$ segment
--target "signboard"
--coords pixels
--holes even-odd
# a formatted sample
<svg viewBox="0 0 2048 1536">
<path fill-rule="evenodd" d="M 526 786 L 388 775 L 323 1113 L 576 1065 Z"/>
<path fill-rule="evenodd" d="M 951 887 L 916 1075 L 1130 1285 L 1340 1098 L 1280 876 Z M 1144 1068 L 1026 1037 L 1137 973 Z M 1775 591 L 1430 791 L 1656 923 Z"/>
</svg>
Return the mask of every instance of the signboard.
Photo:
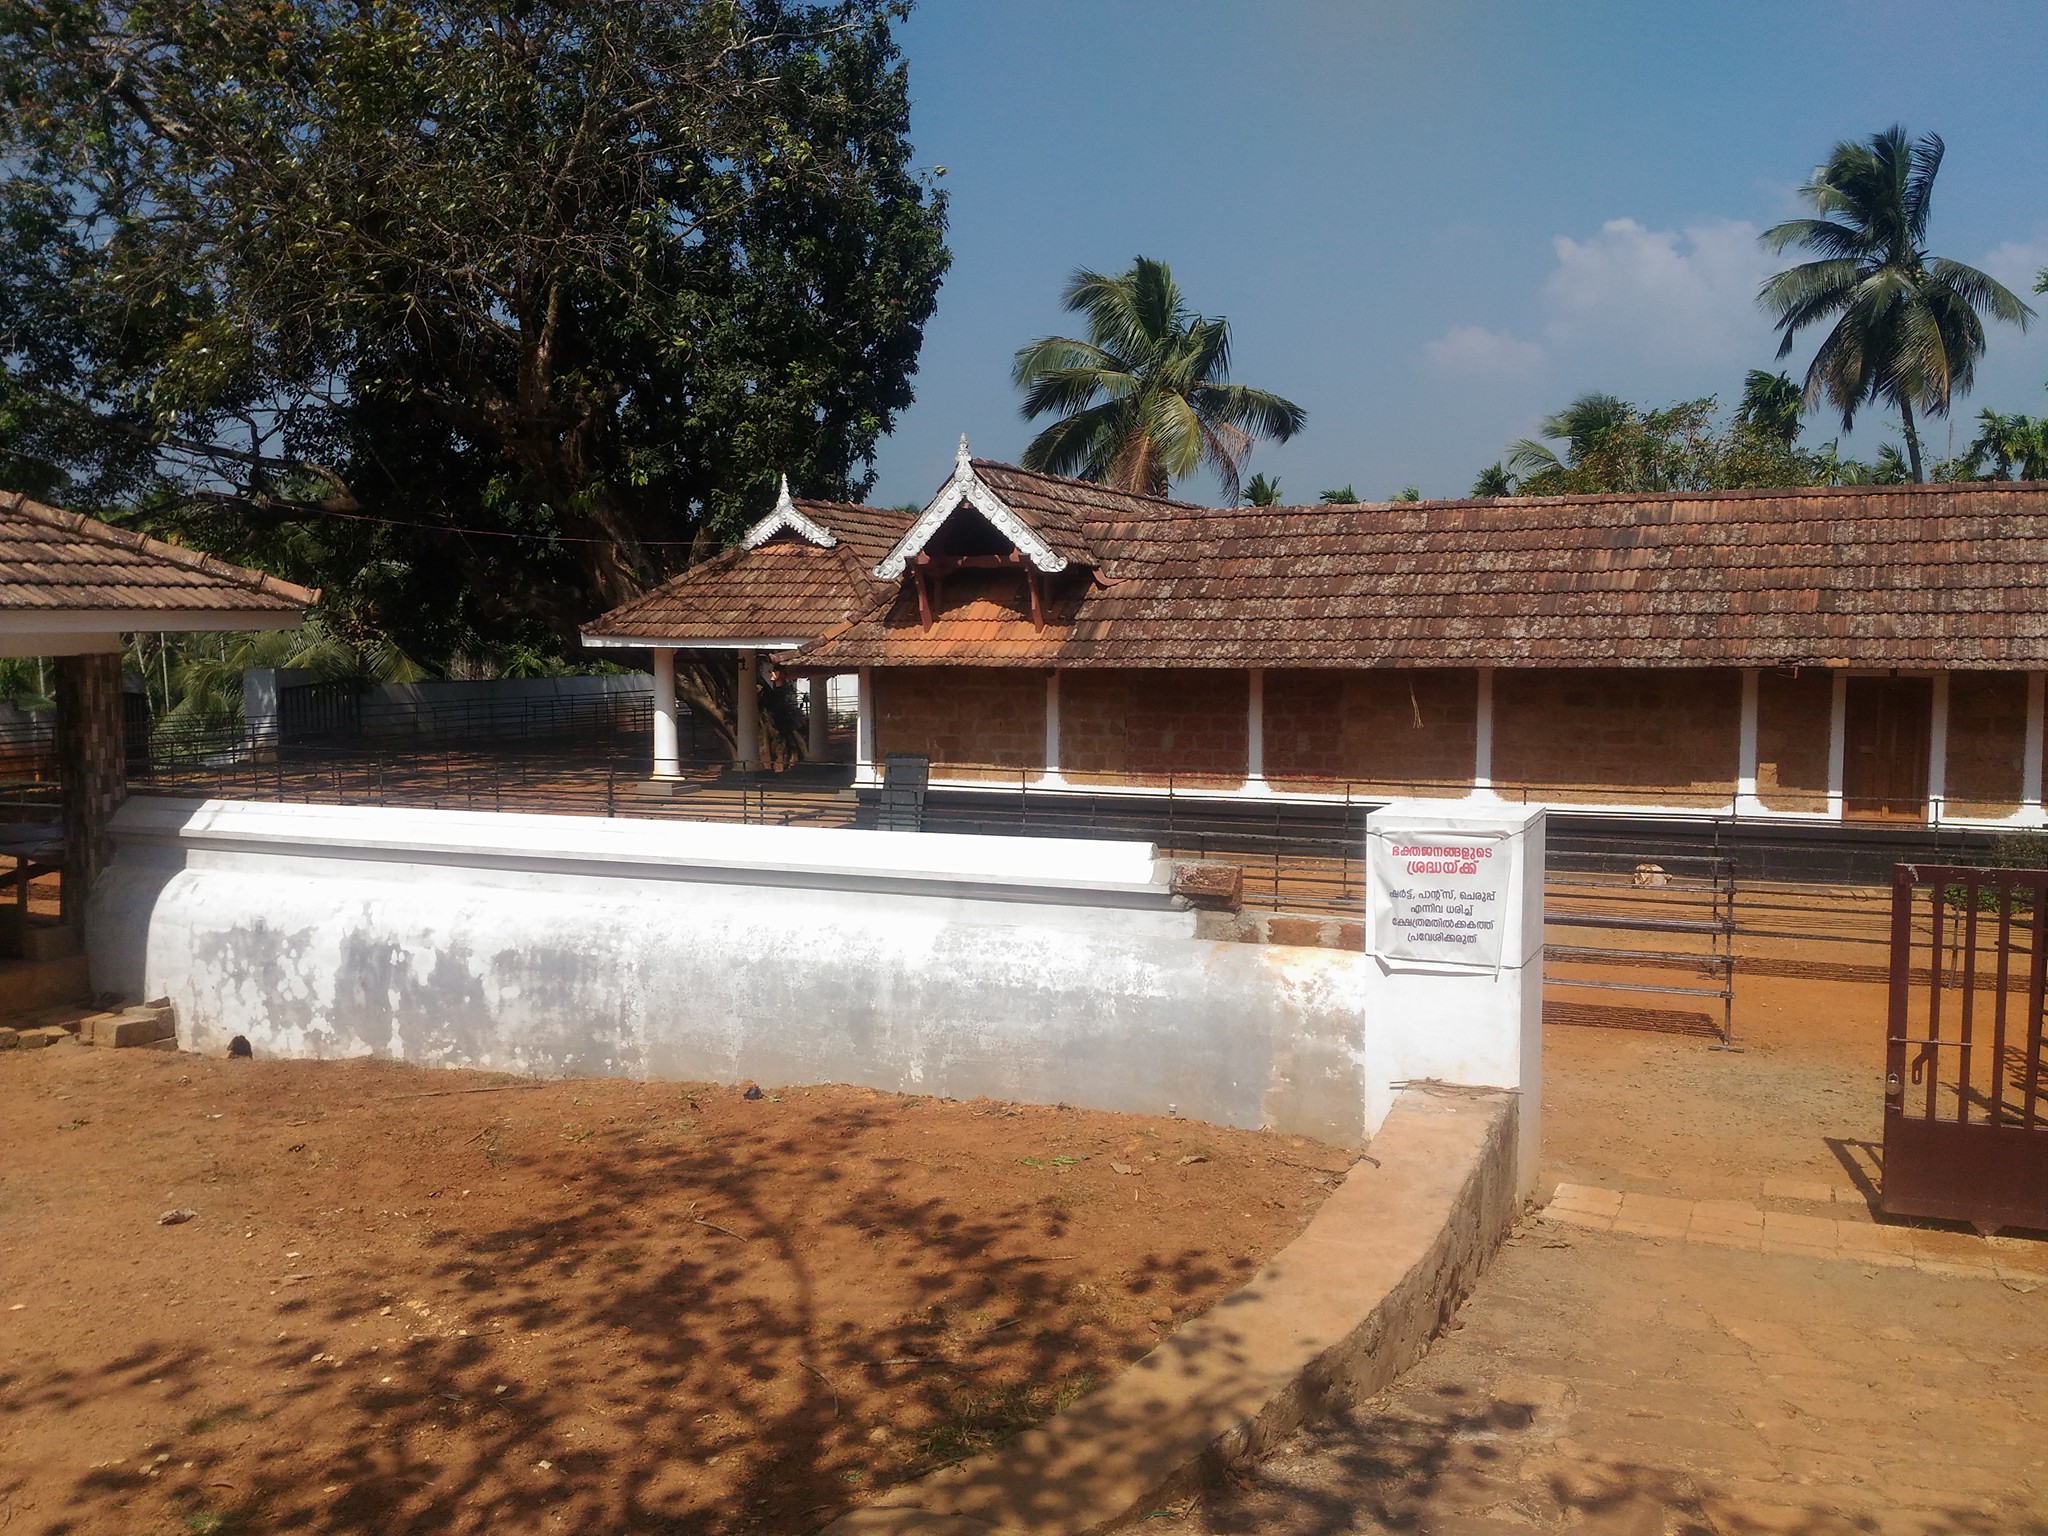
<svg viewBox="0 0 2048 1536">
<path fill-rule="evenodd" d="M 1498 833 L 1410 826 L 1369 831 L 1367 845 L 1371 899 L 1369 952 L 1382 960 L 1467 969 L 1499 969 L 1513 881 L 1514 839 Z"/>
</svg>

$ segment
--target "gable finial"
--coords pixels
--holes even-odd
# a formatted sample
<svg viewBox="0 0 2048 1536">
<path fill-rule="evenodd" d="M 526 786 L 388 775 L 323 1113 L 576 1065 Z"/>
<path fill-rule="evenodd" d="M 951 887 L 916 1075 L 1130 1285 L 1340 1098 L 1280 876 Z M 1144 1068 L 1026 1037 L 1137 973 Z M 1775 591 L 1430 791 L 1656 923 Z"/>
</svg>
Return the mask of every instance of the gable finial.
<svg viewBox="0 0 2048 1536">
<path fill-rule="evenodd" d="M 970 468 L 970 452 L 967 435 L 963 432 L 960 436 L 956 453 L 956 469 L 961 472 L 968 472 Z"/>
<path fill-rule="evenodd" d="M 784 472 L 780 477 L 779 493 L 775 506 L 775 512 L 790 512 L 795 510 L 787 476 Z"/>
</svg>

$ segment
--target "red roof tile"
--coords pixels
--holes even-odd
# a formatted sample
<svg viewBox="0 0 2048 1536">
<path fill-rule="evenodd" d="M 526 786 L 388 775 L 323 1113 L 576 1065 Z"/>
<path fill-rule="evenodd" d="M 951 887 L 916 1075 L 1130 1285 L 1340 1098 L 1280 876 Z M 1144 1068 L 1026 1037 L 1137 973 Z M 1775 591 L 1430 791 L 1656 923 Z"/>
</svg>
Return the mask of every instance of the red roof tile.
<svg viewBox="0 0 2048 1536">
<path fill-rule="evenodd" d="M 144 620 L 164 613 L 277 614 L 281 626 L 296 623 L 302 611 L 318 601 L 319 593 L 269 575 L 15 495 L 0 495 L 0 611 L 19 613 L 107 612 L 137 615 L 133 628 L 151 628 Z"/>
<path fill-rule="evenodd" d="M 1832 660 L 1870 666 L 2048 667 L 2048 484 L 1984 483 L 1213 510 L 977 461 L 976 469 L 1007 503 L 1055 509 L 1098 568 L 1055 576 L 1053 623 L 1034 631 L 1018 594 L 1003 601 L 996 582 L 950 583 L 932 628 L 893 590 L 791 663 L 840 670 L 863 665 L 1138 666 L 1764 665 Z"/>
<path fill-rule="evenodd" d="M 894 587 L 876 580 L 869 574 L 910 524 L 908 513 L 831 502 L 796 501 L 795 507 L 838 541 L 830 548 L 820 547 L 791 532 L 781 532 L 753 549 L 735 548 L 693 568 L 583 627 L 592 639 L 714 643 L 729 640 L 810 640 L 844 624 Z"/>
</svg>

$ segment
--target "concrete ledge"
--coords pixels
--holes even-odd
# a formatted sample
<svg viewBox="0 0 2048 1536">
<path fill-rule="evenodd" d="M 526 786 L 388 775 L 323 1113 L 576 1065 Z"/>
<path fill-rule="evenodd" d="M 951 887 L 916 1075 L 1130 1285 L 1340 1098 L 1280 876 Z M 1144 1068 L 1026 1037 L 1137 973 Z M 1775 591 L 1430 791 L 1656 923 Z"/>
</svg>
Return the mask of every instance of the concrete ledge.
<svg viewBox="0 0 2048 1536">
<path fill-rule="evenodd" d="M 1239 1292 L 1165 1341 L 1108 1386 L 998 1452 L 944 1470 L 839 1518 L 824 1536 L 1089 1536 L 1182 1496 L 1232 1463 L 1255 1459 L 1305 1421 L 1382 1389 L 1418 1358 L 1461 1301 L 1516 1219 L 1517 1099 L 1512 1093 L 1417 1086 L 1403 1090 L 1370 1150 L 1300 1235 Z"/>
<path fill-rule="evenodd" d="M 116 812 L 111 829 L 120 848 L 154 848 L 424 866 L 637 877 L 664 881 L 959 896 L 1026 903 L 1071 903 L 1177 911 L 1168 867 L 1150 843 L 1086 839 L 1018 838 L 520 813 L 186 799 L 135 795 Z"/>
</svg>

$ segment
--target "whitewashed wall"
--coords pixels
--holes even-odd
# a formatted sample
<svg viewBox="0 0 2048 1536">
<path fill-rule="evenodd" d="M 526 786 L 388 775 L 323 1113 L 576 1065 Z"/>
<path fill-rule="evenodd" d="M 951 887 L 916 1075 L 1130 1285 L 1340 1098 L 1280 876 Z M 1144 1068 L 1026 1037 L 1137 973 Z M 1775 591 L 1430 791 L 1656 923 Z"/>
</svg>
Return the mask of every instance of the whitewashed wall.
<svg viewBox="0 0 2048 1536">
<path fill-rule="evenodd" d="M 775 1083 L 834 1081 L 959 1097 L 980 1095 L 1179 1115 L 1357 1143 L 1372 1134 L 1391 1101 L 1390 1083 L 1460 1060 L 1512 1086 L 1520 1069 L 1520 1037 L 1489 1053 L 1447 1055 L 1413 1032 L 1406 1012 L 1372 1003 L 1380 967 L 1354 952 L 1202 941 L 1149 844 L 345 807 L 135 799 L 115 818 L 116 858 L 93 893 L 87 937 L 97 989 L 173 1000 L 184 1048 L 217 1051 L 239 1033 L 263 1056 L 385 1055 L 423 1063 L 525 1072 Z"/>
</svg>

